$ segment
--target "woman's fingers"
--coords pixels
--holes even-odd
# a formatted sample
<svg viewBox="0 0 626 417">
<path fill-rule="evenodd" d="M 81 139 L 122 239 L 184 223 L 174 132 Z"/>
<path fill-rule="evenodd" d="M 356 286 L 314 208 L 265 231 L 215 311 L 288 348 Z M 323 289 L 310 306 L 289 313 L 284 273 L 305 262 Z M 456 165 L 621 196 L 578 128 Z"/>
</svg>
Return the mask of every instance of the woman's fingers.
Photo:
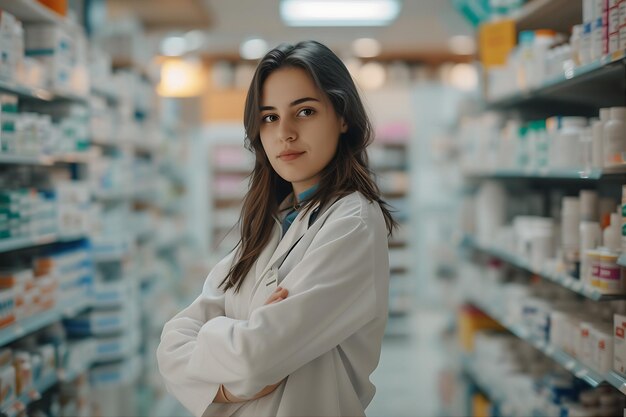
<svg viewBox="0 0 626 417">
<path fill-rule="evenodd" d="M 278 287 L 275 291 L 275 292 L 271 294 L 267 301 L 266 300 L 265 305 L 274 303 L 280 301 L 284 300 L 288 295 L 288 290 L 284 289 L 285 288 Z"/>
</svg>

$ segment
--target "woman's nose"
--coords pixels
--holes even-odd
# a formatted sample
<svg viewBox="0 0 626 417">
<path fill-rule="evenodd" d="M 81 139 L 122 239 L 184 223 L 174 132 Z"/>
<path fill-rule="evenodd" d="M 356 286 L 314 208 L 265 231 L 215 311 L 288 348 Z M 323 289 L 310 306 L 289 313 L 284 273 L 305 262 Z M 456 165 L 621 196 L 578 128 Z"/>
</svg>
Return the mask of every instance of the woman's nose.
<svg viewBox="0 0 626 417">
<path fill-rule="evenodd" d="M 291 123 L 287 122 L 281 121 L 279 131 L 279 137 L 281 141 L 291 142 L 297 138 L 297 134 Z"/>
</svg>

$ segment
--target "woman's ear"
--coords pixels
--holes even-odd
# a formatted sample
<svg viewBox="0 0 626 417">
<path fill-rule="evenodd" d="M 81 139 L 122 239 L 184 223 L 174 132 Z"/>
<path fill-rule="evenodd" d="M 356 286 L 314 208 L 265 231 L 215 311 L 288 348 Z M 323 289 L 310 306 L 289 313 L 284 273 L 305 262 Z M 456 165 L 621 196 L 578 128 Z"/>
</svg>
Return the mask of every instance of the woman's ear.
<svg viewBox="0 0 626 417">
<path fill-rule="evenodd" d="M 348 126 L 343 117 L 342 116 L 340 121 L 341 125 L 341 133 L 346 133 L 348 129 Z"/>
</svg>

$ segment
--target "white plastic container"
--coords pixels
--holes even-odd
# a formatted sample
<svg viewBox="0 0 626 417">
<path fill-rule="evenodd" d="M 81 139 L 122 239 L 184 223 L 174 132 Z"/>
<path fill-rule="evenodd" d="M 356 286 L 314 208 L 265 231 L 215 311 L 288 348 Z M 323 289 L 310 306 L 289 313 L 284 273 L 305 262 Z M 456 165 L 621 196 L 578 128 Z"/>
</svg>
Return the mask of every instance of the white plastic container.
<svg viewBox="0 0 626 417">
<path fill-rule="evenodd" d="M 563 203 L 561 215 L 561 246 L 563 253 L 565 263 L 568 273 L 573 274 L 576 268 L 575 265 L 579 260 L 580 240 L 580 203 L 578 197 L 563 197 Z"/>
<path fill-rule="evenodd" d="M 581 257 L 580 274 L 580 279 L 583 283 L 587 284 L 591 282 L 591 260 L 588 251 L 595 249 L 600 245 L 602 232 L 601 231 L 599 223 L 594 221 L 582 221 L 580 224 L 580 253 Z"/>
<path fill-rule="evenodd" d="M 603 138 L 603 129 L 604 125 L 603 121 L 597 119 L 592 122 L 592 164 L 593 168 L 598 169 L 602 169 L 604 166 Z"/>
<path fill-rule="evenodd" d="M 585 221 L 596 222 L 599 220 L 598 209 L 598 193 L 594 190 L 581 190 L 579 194 L 580 202 L 580 217 L 581 221 Z"/>
<path fill-rule="evenodd" d="M 551 168 L 556 169 L 579 169 L 583 167 L 582 154 L 582 145 L 581 140 L 582 131 L 587 123 L 587 119 L 583 117 L 564 117 L 560 119 L 560 127 L 554 136 L 553 144 L 550 150 L 551 156 Z"/>
<path fill-rule="evenodd" d="M 613 370 L 623 375 L 626 375 L 626 316 L 615 314 L 614 317 L 614 331 L 613 335 L 614 349 L 614 353 Z"/>
<path fill-rule="evenodd" d="M 626 107 L 612 107 L 610 110 L 610 118 L 604 126 L 603 133 L 603 142 L 605 158 L 605 166 L 613 166 L 623 164 L 623 157 L 622 153 L 626 150 Z"/>
</svg>

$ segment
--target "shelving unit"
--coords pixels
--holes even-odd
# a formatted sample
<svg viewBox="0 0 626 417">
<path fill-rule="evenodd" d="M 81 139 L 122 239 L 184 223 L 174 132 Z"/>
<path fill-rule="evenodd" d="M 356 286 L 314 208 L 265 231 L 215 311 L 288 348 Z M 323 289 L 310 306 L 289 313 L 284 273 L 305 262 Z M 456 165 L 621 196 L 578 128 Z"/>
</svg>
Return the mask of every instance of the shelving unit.
<svg viewBox="0 0 626 417">
<path fill-rule="evenodd" d="M 612 177 L 626 176 L 626 167 L 621 166 L 602 169 L 578 170 L 507 170 L 501 169 L 492 171 L 476 172 L 466 172 L 464 176 L 472 178 L 493 179 L 529 179 L 552 180 L 577 180 L 592 183 L 602 179 L 608 179 Z"/>
<path fill-rule="evenodd" d="M 512 85 L 524 85 L 522 81 L 515 83 L 501 82 L 510 71 L 510 66 L 496 70 L 486 69 L 485 80 L 494 82 L 494 88 L 485 87 L 481 110 L 499 114 L 494 120 L 505 123 L 511 120 L 512 130 L 520 126 L 530 132 L 535 128 L 529 121 L 544 120 L 553 116 L 574 116 L 597 117 L 600 108 L 626 105 L 626 51 L 620 50 L 585 65 L 576 66 L 576 56 L 569 59 L 563 58 L 564 64 L 558 66 L 560 73 L 545 79 L 538 86 L 511 92 Z M 515 194 L 514 198 L 523 198 L 523 193 L 536 195 L 538 203 L 533 208 L 512 210 L 517 216 L 529 215 L 557 218 L 561 195 L 568 196 L 577 195 L 581 189 L 595 189 L 600 196 L 615 199 L 622 184 L 626 184 L 626 165 L 602 169 L 484 169 L 483 167 L 503 166 L 500 162 L 482 165 L 467 163 L 476 170 L 463 172 L 467 195 L 486 182 L 503 185 L 508 195 Z M 509 209 L 497 230 L 481 231 L 478 227 L 470 232 L 483 237 L 480 242 L 470 234 L 460 238 L 460 250 L 487 255 L 465 257 L 468 263 L 483 262 L 490 257 L 566 289 L 582 297 L 572 297 L 556 288 L 537 283 L 537 287 L 560 294 L 571 303 L 582 305 L 626 299 L 626 294 L 609 295 L 561 271 L 565 270 L 553 253 L 545 257 L 545 264 L 534 264 L 526 258 L 505 249 L 502 243 L 509 243 L 523 234 L 506 222 L 513 215 Z M 596 371 L 578 359 L 540 338 L 485 300 L 495 300 L 495 293 L 484 296 L 480 287 L 469 290 L 473 295 L 465 299 L 507 329 L 513 336 L 528 343 L 576 377 L 592 387 L 609 385 L 626 394 L 626 379 L 612 371 L 605 374 Z M 514 21 L 516 32 L 549 29 L 569 35 L 573 25 L 581 24 L 583 16 L 583 1 L 559 0 L 529 0 L 516 12 L 504 18 Z M 473 382 L 494 403 L 507 402 L 497 384 L 486 387 L 480 373 L 468 358 L 461 358 L 462 367 Z M 477 24 L 491 23 L 489 10 L 480 8 L 471 0 L 454 1 L 459 10 Z M 524 134 L 520 128 L 520 133 L 516 132 L 492 144 L 474 148 L 479 150 L 492 149 L 505 150 L 503 143 L 512 143 L 511 151 L 520 151 L 523 147 Z M 522 277 L 516 272 L 505 277 L 514 281 L 511 294 L 524 294 Z M 544 166 L 549 163 L 539 159 L 530 161 L 511 158 L 510 166 Z M 598 309 L 610 310 L 616 303 L 596 304 Z M 533 149 L 523 156 L 532 158 L 544 150 Z M 476 278 L 487 271 L 479 267 L 470 273 Z M 492 289 L 490 279 L 484 278 L 485 292 Z M 626 267 L 626 255 L 622 254 L 618 263 Z M 525 81 L 532 85 L 534 80 L 531 73 Z M 548 309 L 554 307 L 551 300 L 546 300 Z M 602 324 L 608 326 L 607 317 L 603 317 Z M 494 271 L 511 270 L 494 267 Z M 499 124 L 496 130 L 505 131 Z M 504 142 L 508 138 L 515 142 Z M 469 286 L 474 282 L 464 282 Z M 561 236 L 554 232 L 553 237 Z"/>
<path fill-rule="evenodd" d="M 390 283 L 389 294 L 389 320 L 386 329 L 386 336 L 405 336 L 409 328 L 409 321 L 414 303 L 412 277 L 412 273 L 409 263 L 409 246 L 406 232 L 409 227 L 410 220 L 408 212 L 408 166 L 406 156 L 409 138 L 391 140 L 384 137 L 384 133 L 379 133 L 371 151 L 372 164 L 381 192 L 382 197 L 396 212 L 395 217 L 399 224 L 399 228 L 389 240 Z"/>
<path fill-rule="evenodd" d="M 471 300 L 473 304 L 492 318 L 501 324 L 514 335 L 527 342 L 559 364 L 578 378 L 584 381 L 594 388 L 607 381 L 608 377 L 593 370 L 576 359 L 561 350 L 547 344 L 542 340 L 536 338 L 531 335 L 528 330 L 521 326 L 513 323 L 502 314 L 496 311 L 485 304 L 477 300 Z"/>
<path fill-rule="evenodd" d="M 239 237 L 239 229 L 233 227 L 238 221 L 244 196 L 247 190 L 248 177 L 254 166 L 252 155 L 243 146 L 243 140 L 245 133 L 239 124 L 213 125 L 206 134 L 207 148 L 208 157 L 210 162 L 207 173 L 209 186 L 212 191 L 208 202 L 210 215 L 208 224 L 209 246 L 212 257 L 218 260 L 227 254 L 235 245 Z"/>
<path fill-rule="evenodd" d="M 129 320 L 119 326 L 104 326 L 105 330 L 92 328 L 72 334 L 72 345 L 93 353 L 94 357 L 82 366 L 74 363 L 35 383 L 34 388 L 11 404 L 2 404 L 8 415 L 15 415 L 23 409 L 41 407 L 34 400 L 62 382 L 73 382 L 79 374 L 86 373 L 87 378 L 78 378 L 91 391 L 90 398 L 83 398 L 82 403 L 95 404 L 102 396 L 100 390 L 119 389 L 118 397 L 108 402 L 111 415 L 154 415 L 152 397 L 158 390 L 154 383 L 157 370 L 153 359 L 162 323 L 170 312 L 175 294 L 166 295 L 172 288 L 171 283 L 183 276 L 188 254 L 185 194 L 188 180 L 183 169 L 172 170 L 166 167 L 186 166 L 184 149 L 188 136 L 163 119 L 171 113 L 161 110 L 162 100 L 156 96 L 156 84 L 144 68 L 138 73 L 134 64 L 132 68 L 103 68 L 115 58 L 109 56 L 96 32 L 91 39 L 84 38 L 89 49 L 98 42 L 97 52 L 102 58 L 90 67 L 86 61 L 80 77 L 88 76 L 90 82 L 73 91 L 87 91 L 84 95 L 58 89 L 29 86 L 7 79 L 0 79 L 0 94 L 17 97 L 16 111 L 49 115 L 54 123 L 68 119 L 71 131 L 58 148 L 44 153 L 45 148 L 33 139 L 22 155 L 0 152 L 0 165 L 5 175 L 20 171 L 24 189 L 41 191 L 69 220 L 49 230 L 60 229 L 58 233 L 15 239 L 0 239 L 0 253 L 9 266 L 14 255 L 27 265 L 34 258 L 78 249 L 91 270 L 90 276 L 76 277 L 76 282 L 84 292 L 47 310 L 0 329 L 0 347 L 18 347 L 39 330 L 52 331 L 51 325 L 59 323 L 68 334 L 87 322 L 102 311 Z M 10 13 L 23 23 L 44 23 L 62 28 L 69 38 L 85 37 L 85 30 L 80 24 L 57 14 L 35 0 L 0 0 L 0 10 Z M 139 391 L 147 392 L 143 412 L 127 409 L 123 414 L 113 409 L 137 402 Z M 54 271 L 61 276 L 58 293 L 69 298 L 63 290 L 74 291 L 73 275 Z M 123 284 L 105 294 L 109 302 L 97 299 L 103 282 Z M 145 305 L 161 303 L 165 306 L 156 312 Z M 56 149 L 77 149 L 71 153 L 52 154 Z M 56 198 L 63 193 L 71 193 L 70 198 Z M 85 232 L 70 235 L 74 227 Z M 86 353 L 78 349 L 81 361 Z"/>
<path fill-rule="evenodd" d="M 562 273 L 551 271 L 547 268 L 535 268 L 527 261 L 518 256 L 494 247 L 489 247 L 479 244 L 472 236 L 466 236 L 463 240 L 464 244 L 470 247 L 495 257 L 512 265 L 537 275 L 594 301 L 605 301 L 622 299 L 626 299 L 626 295 L 607 295 L 592 287 L 585 285 L 580 280 Z"/>
<path fill-rule="evenodd" d="M 539 88 L 516 92 L 505 96 L 492 99 L 487 102 L 487 108 L 494 110 L 508 110 L 521 107 L 530 108 L 539 106 L 553 109 L 556 104 L 561 109 L 571 112 L 586 114 L 592 113 L 596 108 L 623 105 L 626 101 L 622 93 L 626 85 L 624 51 L 606 56 L 600 60 L 581 67 L 573 67 L 562 74 L 546 82 Z"/>
</svg>

